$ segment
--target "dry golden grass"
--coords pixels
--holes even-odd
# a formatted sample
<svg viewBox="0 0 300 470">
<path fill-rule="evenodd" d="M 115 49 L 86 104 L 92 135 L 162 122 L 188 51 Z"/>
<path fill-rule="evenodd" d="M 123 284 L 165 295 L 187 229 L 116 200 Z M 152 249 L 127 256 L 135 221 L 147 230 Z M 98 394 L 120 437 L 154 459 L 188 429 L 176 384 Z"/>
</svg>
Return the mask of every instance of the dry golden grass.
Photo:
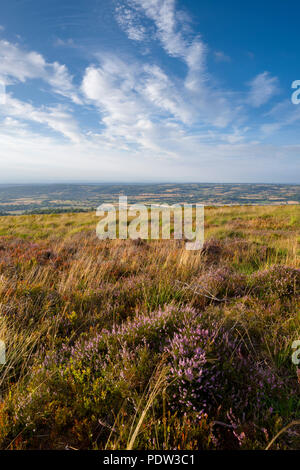
<svg viewBox="0 0 300 470">
<path fill-rule="evenodd" d="M 185 417 L 168 409 L 168 389 L 162 356 L 151 342 L 143 349 L 142 342 L 133 335 L 136 351 L 123 351 L 124 346 L 116 336 L 112 354 L 114 364 L 109 365 L 105 380 L 96 372 L 67 356 L 62 366 L 48 366 L 48 355 L 59 355 L 63 344 L 69 354 L 76 341 L 88 341 L 106 330 L 135 322 L 141 316 L 155 318 L 155 312 L 171 306 L 177 309 L 195 308 L 209 324 L 216 322 L 214 334 L 219 335 L 225 329 L 238 338 L 249 360 L 269 366 L 279 377 L 288 375 L 284 401 L 270 398 L 271 406 L 277 411 L 264 422 L 251 409 L 247 424 L 237 420 L 241 429 L 251 426 L 244 448 L 265 448 L 273 435 L 277 434 L 283 426 L 296 418 L 300 406 L 293 394 L 289 396 L 289 384 L 295 385 L 296 375 L 290 360 L 290 344 L 300 337 L 299 293 L 296 278 L 300 263 L 300 206 L 276 206 L 210 207 L 205 210 L 205 251 L 187 252 L 183 242 L 174 240 L 141 242 L 116 240 L 99 241 L 95 233 L 98 219 L 94 213 L 0 217 L 0 338 L 6 342 L 8 362 L 1 370 L 0 384 L 2 400 L 0 415 L 0 440 L 2 448 L 63 448 L 67 445 L 76 448 L 166 448 L 206 448 L 213 447 L 209 418 L 213 423 L 221 420 L 212 415 L 198 422 L 192 413 Z M 253 431 L 256 427 L 268 427 L 269 440 Z M 222 448 L 231 448 L 230 439 L 223 436 L 218 445 Z M 291 445 L 289 435 L 282 445 L 281 436 L 274 445 L 280 448 Z M 127 367 L 128 375 L 122 382 L 119 372 Z M 127 354 L 137 354 L 136 362 L 127 360 Z M 158 342 L 166 339 L 157 331 Z"/>
</svg>

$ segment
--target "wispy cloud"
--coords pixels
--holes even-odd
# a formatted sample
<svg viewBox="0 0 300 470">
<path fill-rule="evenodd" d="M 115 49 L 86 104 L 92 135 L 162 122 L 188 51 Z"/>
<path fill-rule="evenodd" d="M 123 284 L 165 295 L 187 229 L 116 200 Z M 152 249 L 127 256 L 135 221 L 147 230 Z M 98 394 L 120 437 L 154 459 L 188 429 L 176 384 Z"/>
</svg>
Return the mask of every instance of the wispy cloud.
<svg viewBox="0 0 300 470">
<path fill-rule="evenodd" d="M 101 135 L 107 141 L 128 150 L 136 151 L 141 148 L 153 151 L 160 155 L 171 156 L 172 139 L 171 135 L 175 127 L 178 132 L 178 124 L 172 121 L 174 114 L 179 113 L 180 103 L 162 92 L 166 87 L 166 76 L 157 68 L 153 69 L 148 67 L 140 68 L 121 61 L 114 57 L 110 57 L 97 67 L 89 67 L 86 71 L 82 86 L 83 92 L 88 100 L 98 108 L 104 128 Z M 165 114 L 162 120 L 161 111 Z M 167 143 L 169 137 L 169 146 Z"/>
<path fill-rule="evenodd" d="M 56 46 L 63 47 L 75 47 L 74 40 L 72 38 L 66 39 L 57 38 L 54 42 L 55 47 Z"/>
<path fill-rule="evenodd" d="M 155 37 L 159 40 L 167 54 L 173 57 L 180 58 L 186 63 L 191 70 L 198 70 L 203 66 L 206 47 L 198 35 L 194 36 L 189 34 L 190 30 L 188 26 L 190 20 L 187 14 L 177 9 L 175 0 L 128 0 L 126 3 L 127 7 L 122 6 L 117 8 L 117 18 L 120 23 L 120 11 L 127 13 L 122 15 L 121 20 L 123 28 L 128 32 L 132 25 L 143 33 L 139 38 L 141 41 L 145 36 L 145 27 L 141 22 L 141 13 L 148 19 L 152 21 L 155 27 Z"/>
<path fill-rule="evenodd" d="M 111 54 L 103 58 L 98 65 L 88 67 L 85 73 L 82 85 L 82 92 L 90 104 L 95 106 L 98 110 L 102 125 L 101 136 L 108 142 L 121 148 L 137 152 L 150 150 L 157 155 L 168 158 L 181 158 L 188 142 L 196 141 L 191 137 L 196 131 L 198 141 L 224 141 L 223 131 L 218 135 L 218 129 L 224 129 L 238 112 L 231 108 L 224 97 L 217 91 L 212 90 L 212 95 L 206 94 L 201 95 L 185 88 L 185 80 L 179 81 L 173 80 L 156 64 L 126 62 Z M 242 136 L 237 137 L 237 130 L 228 130 L 228 141 L 240 141 Z M 212 132 L 215 127 L 216 131 Z"/>
<path fill-rule="evenodd" d="M 5 40 L 0 40 L 0 77 L 6 84 L 11 84 L 17 81 L 24 82 L 28 79 L 40 79 L 49 84 L 54 92 L 69 98 L 75 103 L 79 104 L 81 101 L 75 90 L 74 86 L 72 82 L 72 77 L 69 73 L 66 66 L 57 62 L 48 63 L 41 54 L 35 51 L 26 51 L 17 44 L 13 44 Z"/>
<path fill-rule="evenodd" d="M 146 29 L 140 22 L 136 12 L 129 8 L 124 5 L 118 5 L 115 10 L 116 14 L 116 18 L 119 25 L 126 33 L 131 40 L 140 41 L 145 41 L 147 37 L 146 34 Z"/>
<path fill-rule="evenodd" d="M 209 122 L 216 127 L 225 127 L 236 115 L 237 109 L 230 105 L 224 90 L 218 90 L 213 81 L 207 69 L 206 61 L 208 48 L 205 43 L 198 34 L 194 34 L 190 26 L 191 20 L 185 12 L 177 9 L 175 0 L 127 0 L 126 5 L 126 10 L 130 11 L 128 27 L 132 24 L 133 17 L 136 25 L 145 30 L 145 26 L 141 24 L 142 15 L 155 26 L 154 32 L 150 36 L 159 41 L 163 49 L 169 56 L 181 60 L 187 67 L 185 79 L 179 86 L 177 80 L 177 89 L 186 103 L 185 107 L 193 108 L 194 120 L 198 118 L 205 123 Z M 122 17 L 123 29 L 127 19 L 127 15 Z"/>
<path fill-rule="evenodd" d="M 288 100 L 284 100 L 273 106 L 271 110 L 265 113 L 266 122 L 260 126 L 261 131 L 266 135 L 271 135 L 279 131 L 283 128 L 287 126 L 292 126 L 296 123 L 300 122 L 300 106 L 291 105 L 291 102 Z"/>
<path fill-rule="evenodd" d="M 76 123 L 71 114 L 66 111 L 62 106 L 50 107 L 45 107 L 38 108 L 29 103 L 18 100 L 8 95 L 6 98 L 5 108 L 1 108 L 0 116 L 3 112 L 9 119 L 6 123 L 14 123 L 20 125 L 25 121 L 33 122 L 45 125 L 51 129 L 65 136 L 73 142 L 78 143 L 80 140 L 80 132 Z"/>
<path fill-rule="evenodd" d="M 248 99 L 249 104 L 254 107 L 259 107 L 265 104 L 273 97 L 279 92 L 279 86 L 277 77 L 273 77 L 267 72 L 263 72 L 255 77 L 249 84 L 250 88 Z"/>
<path fill-rule="evenodd" d="M 231 62 L 231 58 L 223 52 L 221 51 L 215 51 L 214 54 L 215 60 L 218 62 L 225 62 L 229 63 Z"/>
</svg>

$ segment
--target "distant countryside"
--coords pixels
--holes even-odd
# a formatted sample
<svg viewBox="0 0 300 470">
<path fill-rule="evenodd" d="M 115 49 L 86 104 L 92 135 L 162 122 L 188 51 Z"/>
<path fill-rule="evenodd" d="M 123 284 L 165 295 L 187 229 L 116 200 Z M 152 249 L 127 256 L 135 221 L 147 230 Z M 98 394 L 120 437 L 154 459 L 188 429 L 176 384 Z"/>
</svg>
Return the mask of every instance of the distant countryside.
<svg viewBox="0 0 300 470">
<path fill-rule="evenodd" d="M 117 203 L 120 194 L 127 194 L 129 203 L 143 202 L 148 204 L 155 203 L 197 203 L 207 205 L 229 205 L 252 204 L 261 205 L 300 204 L 300 185 L 266 184 L 203 184 L 199 183 L 191 184 L 176 184 L 166 183 L 164 184 L 77 184 L 27 185 L 0 185 L 0 215 L 10 215 L 44 213 L 87 211 L 96 209 L 102 202 Z"/>
</svg>

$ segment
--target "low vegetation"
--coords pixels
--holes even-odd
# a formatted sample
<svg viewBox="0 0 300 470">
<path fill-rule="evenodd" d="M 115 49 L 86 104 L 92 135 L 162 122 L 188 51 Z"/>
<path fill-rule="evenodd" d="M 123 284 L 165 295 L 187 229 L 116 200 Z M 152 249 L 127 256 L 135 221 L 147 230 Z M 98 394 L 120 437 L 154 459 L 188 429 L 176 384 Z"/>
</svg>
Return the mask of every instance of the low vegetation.
<svg viewBox="0 0 300 470">
<path fill-rule="evenodd" d="M 5 449 L 263 449 L 300 449 L 300 389 L 296 367 L 291 360 L 293 340 L 300 340 L 300 206 L 224 207 L 206 209 L 206 240 L 202 251 L 188 252 L 182 241 L 99 241 L 94 233 L 97 219 L 94 213 L 37 215 L 0 218 L 0 338 L 6 342 L 7 362 L 0 369 L 0 448 Z M 273 442 L 273 438 L 292 422 Z"/>
</svg>

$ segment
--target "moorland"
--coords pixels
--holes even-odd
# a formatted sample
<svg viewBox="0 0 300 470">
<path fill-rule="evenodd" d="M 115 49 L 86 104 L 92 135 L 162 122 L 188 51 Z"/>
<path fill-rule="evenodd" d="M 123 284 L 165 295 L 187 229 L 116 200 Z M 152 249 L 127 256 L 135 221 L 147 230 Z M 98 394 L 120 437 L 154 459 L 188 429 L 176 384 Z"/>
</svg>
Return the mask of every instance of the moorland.
<svg viewBox="0 0 300 470">
<path fill-rule="evenodd" d="M 94 212 L 0 217 L 0 339 L 5 340 L 7 361 L 0 368 L 0 449 L 266 449 L 300 449 L 300 390 L 296 365 L 291 361 L 293 341 L 300 339 L 300 205 L 206 207 L 205 212 L 205 243 L 202 250 L 189 252 L 181 240 L 98 240 L 95 233 L 97 219 Z"/>
</svg>

